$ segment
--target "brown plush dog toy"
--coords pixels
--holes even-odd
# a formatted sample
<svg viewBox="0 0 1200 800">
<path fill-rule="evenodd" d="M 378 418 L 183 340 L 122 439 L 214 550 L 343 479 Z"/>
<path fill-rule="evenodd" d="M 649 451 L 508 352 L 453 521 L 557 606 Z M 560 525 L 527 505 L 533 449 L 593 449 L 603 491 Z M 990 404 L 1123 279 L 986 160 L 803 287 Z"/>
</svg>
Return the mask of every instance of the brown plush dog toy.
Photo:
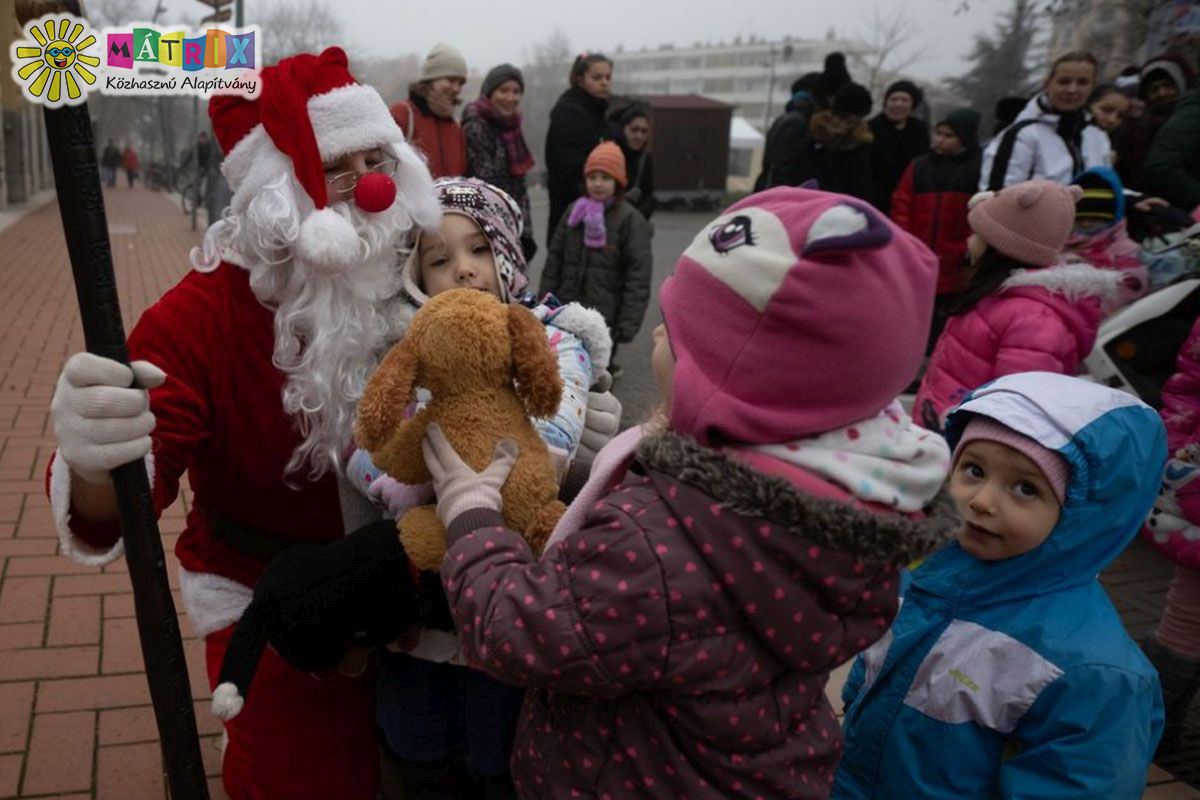
<svg viewBox="0 0 1200 800">
<path fill-rule="evenodd" d="M 521 306 L 505 304 L 492 295 L 470 288 L 440 293 L 425 304 L 415 316 L 405 337 L 389 351 L 370 379 L 358 408 L 356 439 L 379 468 L 403 483 L 418 484 L 431 480 L 421 451 L 428 424 L 436 421 L 463 461 L 479 472 L 491 462 L 496 444 L 505 438 L 516 441 L 520 453 L 502 490 L 504 520 L 510 528 L 523 534 L 535 552 L 539 552 L 566 508 L 559 500 L 554 467 L 546 447 L 528 418 L 553 416 L 561 401 L 563 384 L 543 326 L 531 312 Z M 432 504 L 411 509 L 398 522 L 401 541 L 413 564 L 421 570 L 438 570 L 445 551 L 445 530 Z M 407 421 L 403 416 L 419 385 L 433 395 L 427 406 Z"/>
</svg>

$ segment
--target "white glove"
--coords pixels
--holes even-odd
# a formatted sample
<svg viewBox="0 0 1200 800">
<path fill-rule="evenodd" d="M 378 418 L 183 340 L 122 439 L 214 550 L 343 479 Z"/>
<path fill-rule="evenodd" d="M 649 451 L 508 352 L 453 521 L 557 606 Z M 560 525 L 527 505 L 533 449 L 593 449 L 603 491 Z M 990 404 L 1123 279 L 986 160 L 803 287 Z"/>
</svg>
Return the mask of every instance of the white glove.
<svg viewBox="0 0 1200 800">
<path fill-rule="evenodd" d="M 605 370 L 588 395 L 584 427 L 577 452 L 577 458 L 585 462 L 593 462 L 598 452 L 618 433 L 622 410 L 621 402 L 610 392 L 612 381 L 610 374 Z"/>
<path fill-rule="evenodd" d="M 476 508 L 485 508 L 502 511 L 501 490 L 518 456 L 517 442 L 507 439 L 499 441 L 495 447 L 491 464 L 478 473 L 461 459 L 438 425 L 430 423 L 422 447 L 425 461 L 432 478 L 432 484 L 437 497 L 437 515 L 447 528 L 455 518 L 465 511 Z"/>
<path fill-rule="evenodd" d="M 156 423 L 149 406 L 148 389 L 160 386 L 166 379 L 165 372 L 148 362 L 136 361 L 130 367 L 90 353 L 77 353 L 68 359 L 59 377 L 51 405 L 51 413 L 60 456 L 80 478 L 93 483 L 108 483 L 111 479 L 109 471 L 119 466 L 142 459 L 151 449 L 151 433 Z"/>
</svg>

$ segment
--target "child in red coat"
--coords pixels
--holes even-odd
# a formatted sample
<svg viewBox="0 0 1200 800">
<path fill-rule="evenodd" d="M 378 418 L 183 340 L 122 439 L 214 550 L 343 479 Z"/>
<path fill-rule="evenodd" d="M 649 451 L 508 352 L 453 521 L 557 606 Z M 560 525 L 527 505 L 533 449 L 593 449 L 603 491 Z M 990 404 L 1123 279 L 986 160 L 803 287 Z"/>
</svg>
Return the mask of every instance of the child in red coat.
<svg viewBox="0 0 1200 800">
<path fill-rule="evenodd" d="M 960 108 L 950 113 L 935 126 L 931 152 L 917 158 L 907 167 L 891 200 L 891 215 L 896 224 L 924 241 L 939 258 L 939 271 L 934 319 L 927 347 L 928 353 L 943 328 L 947 317 L 940 307 L 945 299 L 958 292 L 965 286 L 968 274 L 965 260 L 967 240 L 971 233 L 967 218 L 969 201 L 978 183 L 981 155 L 977 137 L 980 115 L 972 109 Z"/>
</svg>

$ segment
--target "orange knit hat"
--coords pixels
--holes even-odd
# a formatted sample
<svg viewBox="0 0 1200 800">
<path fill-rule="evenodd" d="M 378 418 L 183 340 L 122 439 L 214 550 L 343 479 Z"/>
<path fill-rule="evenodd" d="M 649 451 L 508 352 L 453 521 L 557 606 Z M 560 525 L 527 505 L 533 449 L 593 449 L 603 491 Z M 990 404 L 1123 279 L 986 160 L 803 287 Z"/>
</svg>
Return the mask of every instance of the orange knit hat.
<svg viewBox="0 0 1200 800">
<path fill-rule="evenodd" d="M 584 176 L 593 171 L 599 171 L 611 176 L 622 189 L 626 188 L 627 181 L 624 156 L 619 146 L 615 142 L 607 141 L 599 144 L 592 150 L 587 159 L 583 169 Z"/>
</svg>

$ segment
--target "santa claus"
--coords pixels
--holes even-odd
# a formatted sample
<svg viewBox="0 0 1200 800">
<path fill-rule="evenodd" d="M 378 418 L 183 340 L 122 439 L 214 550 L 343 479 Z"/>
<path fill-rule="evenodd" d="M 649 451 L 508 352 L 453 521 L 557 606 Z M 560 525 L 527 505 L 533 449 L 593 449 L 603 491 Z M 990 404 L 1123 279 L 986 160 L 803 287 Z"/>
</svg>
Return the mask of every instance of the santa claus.
<svg viewBox="0 0 1200 800">
<path fill-rule="evenodd" d="M 377 92 L 356 82 L 339 47 L 318 55 L 296 55 L 264 70 L 258 98 L 220 97 L 209 103 L 214 132 L 227 157 L 221 167 L 234 193 L 230 206 L 190 256 L 194 269 L 144 313 L 127 339 L 132 368 L 85 353 L 66 361 L 51 406 L 59 448 L 48 472 L 48 489 L 64 553 L 85 564 L 102 565 L 123 554 L 109 469 L 144 457 L 157 512 L 173 503 L 186 470 L 194 497 L 175 550 L 181 564 L 180 585 L 191 628 L 206 639 L 209 681 L 214 684 L 232 628 L 251 598 L 251 588 L 271 558 L 298 543 L 333 542 L 357 526 L 339 500 L 338 459 L 351 439 L 354 411 L 369 373 L 398 333 L 399 260 L 414 227 L 436 227 L 440 212 L 425 163 L 407 143 Z M 255 700 L 229 724 L 222 778 L 229 797 L 374 799 L 379 784 L 373 684 L 369 678 L 332 677 L 319 681 L 267 651 L 253 681 Z"/>
</svg>

